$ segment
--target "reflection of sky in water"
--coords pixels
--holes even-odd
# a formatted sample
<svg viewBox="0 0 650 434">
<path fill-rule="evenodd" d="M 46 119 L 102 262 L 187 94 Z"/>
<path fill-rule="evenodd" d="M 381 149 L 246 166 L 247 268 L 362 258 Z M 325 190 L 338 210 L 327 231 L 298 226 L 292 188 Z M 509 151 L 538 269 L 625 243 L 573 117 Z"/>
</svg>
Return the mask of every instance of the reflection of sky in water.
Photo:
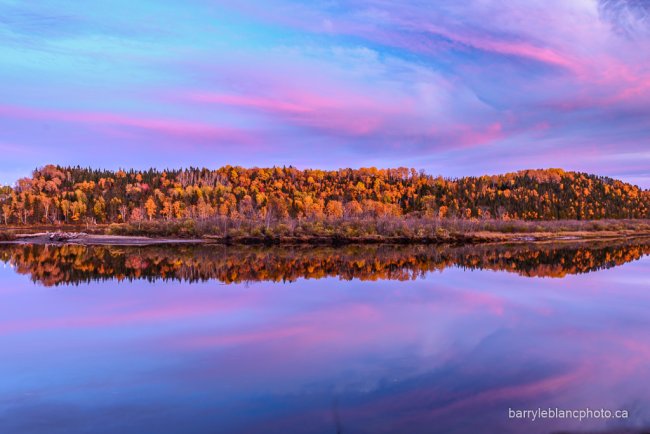
<svg viewBox="0 0 650 434">
<path fill-rule="evenodd" d="M 107 282 L 52 288 L 38 286 L 7 268 L 0 267 L 0 374 L 0 431 L 13 433 L 274 432 L 336 433 L 336 417 L 345 432 L 548 432 L 559 429 L 605 429 L 611 426 L 604 421 L 516 423 L 507 420 L 507 407 L 626 408 L 633 413 L 628 426 L 650 425 L 650 342 L 647 336 L 650 328 L 649 257 L 613 269 L 558 279 L 526 279 L 506 272 L 446 270 L 415 281 L 340 281 L 336 279 L 304 280 L 291 284 L 256 283 L 240 285 L 127 282 Z"/>
</svg>

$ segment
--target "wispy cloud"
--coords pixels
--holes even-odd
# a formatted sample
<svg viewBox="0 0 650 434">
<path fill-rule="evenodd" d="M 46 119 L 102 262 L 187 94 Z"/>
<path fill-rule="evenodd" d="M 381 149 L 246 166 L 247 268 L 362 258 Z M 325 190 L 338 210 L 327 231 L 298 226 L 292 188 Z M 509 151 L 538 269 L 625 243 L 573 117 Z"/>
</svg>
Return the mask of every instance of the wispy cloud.
<svg viewBox="0 0 650 434">
<path fill-rule="evenodd" d="M 243 132 L 228 128 L 222 128 L 204 123 L 171 119 L 164 119 L 147 117 L 129 116 L 121 114 L 94 112 L 63 111 L 39 109 L 11 106 L 0 106 L 0 115 L 8 117 L 38 120 L 52 122 L 80 123 L 98 127 L 107 126 L 113 126 L 139 129 L 165 135 L 176 136 L 190 140 L 194 138 L 208 139 L 218 141 L 225 141 L 237 143 L 253 142 L 253 138 Z"/>
<path fill-rule="evenodd" d="M 512 2 L 454 1 L 393 3 L 377 0 L 295 2 L 284 0 L 230 2 L 194 0 L 182 6 L 165 0 L 133 2 L 115 0 L 87 7 L 51 1 L 34 4 L 0 4 L 0 47 L 2 103 L 0 141 L 37 149 L 56 144 L 72 151 L 88 145 L 89 137 L 98 148 L 110 147 L 120 140 L 131 148 L 128 158 L 107 156 L 105 164 L 160 165 L 150 152 L 157 144 L 166 149 L 183 149 L 183 164 L 287 164 L 316 167 L 405 164 L 449 175 L 503 172 L 515 160 L 523 168 L 546 164 L 612 175 L 622 173 L 609 156 L 643 151 L 650 138 L 650 130 L 643 121 L 650 115 L 650 40 L 647 5 L 635 1 L 583 0 L 577 2 L 516 0 Z M 643 180 L 650 177 L 648 166 L 627 179 Z M 17 166 L 26 165 L 27 155 L 11 154 Z M 39 127 L 45 123 L 57 134 L 45 135 Z M 596 150 L 600 159 L 584 158 Z"/>
</svg>

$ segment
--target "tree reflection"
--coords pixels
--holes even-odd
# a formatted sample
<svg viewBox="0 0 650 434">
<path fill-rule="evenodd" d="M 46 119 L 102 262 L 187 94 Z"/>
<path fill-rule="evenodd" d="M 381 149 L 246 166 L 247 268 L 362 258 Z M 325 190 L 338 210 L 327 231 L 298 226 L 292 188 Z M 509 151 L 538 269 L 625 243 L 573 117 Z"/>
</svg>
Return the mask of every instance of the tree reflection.
<svg viewBox="0 0 650 434">
<path fill-rule="evenodd" d="M 18 273 L 30 275 L 32 280 L 46 286 L 83 283 L 98 280 L 176 280 L 188 282 L 215 280 L 226 283 L 258 281 L 290 282 L 302 278 L 317 279 L 327 277 L 338 277 L 345 280 L 357 279 L 364 280 L 411 280 L 419 278 L 430 272 L 456 266 L 465 269 L 485 269 L 510 272 L 529 277 L 560 277 L 614 267 L 640 258 L 650 253 L 650 240 L 630 240 L 613 242 L 464 246 L 408 246 L 382 245 L 335 247 L 231 247 L 211 245 L 189 246 L 151 246 L 143 247 L 13 244 L 0 247 L 0 260 L 11 265 Z"/>
</svg>

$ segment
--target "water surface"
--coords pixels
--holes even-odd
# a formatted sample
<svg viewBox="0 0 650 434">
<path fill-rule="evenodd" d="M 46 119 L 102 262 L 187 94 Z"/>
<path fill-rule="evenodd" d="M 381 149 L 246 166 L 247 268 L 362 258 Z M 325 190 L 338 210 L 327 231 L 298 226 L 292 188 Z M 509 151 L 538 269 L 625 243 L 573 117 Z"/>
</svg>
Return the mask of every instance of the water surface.
<svg viewBox="0 0 650 434">
<path fill-rule="evenodd" d="M 487 433 L 611 431 L 650 426 L 650 253 L 650 243 L 638 241 L 602 243 L 464 247 L 434 246 L 374 246 L 341 248 L 145 247 L 106 247 L 9 245 L 0 247 L 0 433 Z M 508 419 L 508 408 L 533 409 L 539 407 L 628 409 L 628 420 L 569 420 L 519 421 Z"/>
</svg>

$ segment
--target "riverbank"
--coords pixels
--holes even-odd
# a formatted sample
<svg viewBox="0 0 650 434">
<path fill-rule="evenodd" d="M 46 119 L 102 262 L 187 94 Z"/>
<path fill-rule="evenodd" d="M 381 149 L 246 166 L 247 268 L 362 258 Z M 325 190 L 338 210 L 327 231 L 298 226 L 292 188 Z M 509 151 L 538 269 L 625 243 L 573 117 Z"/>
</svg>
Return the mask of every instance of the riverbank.
<svg viewBox="0 0 650 434">
<path fill-rule="evenodd" d="M 497 242 L 533 242 L 570 240 L 619 239 L 634 237 L 650 237 L 650 220 L 641 219 L 580 221 L 572 220 L 535 221 L 510 220 L 436 219 L 401 217 L 377 219 L 298 221 L 291 220 L 271 222 L 267 224 L 254 220 L 213 219 L 209 220 L 175 220 L 103 225 L 27 226 L 0 227 L 0 242 L 14 242 L 44 244 L 53 243 L 136 245 L 189 243 L 239 245 L 301 245 L 390 244 L 475 244 Z"/>
<path fill-rule="evenodd" d="M 92 234 L 81 232 L 61 232 L 17 233 L 0 238 L 0 242 L 7 243 L 38 244 L 70 244 L 93 245 L 138 246 L 169 244 L 210 244 L 233 245 L 337 245 L 360 244 L 449 244 L 453 245 L 495 243 L 515 243 L 610 240 L 641 238 L 650 238 L 650 230 L 610 230 L 604 231 L 529 232 L 501 233 L 484 231 L 461 233 L 441 233 L 435 236 L 358 236 L 354 237 L 337 235 L 329 236 L 242 236 L 238 237 L 206 235 L 202 237 L 192 238 L 157 237 Z"/>
<path fill-rule="evenodd" d="M 132 246 L 139 246 L 163 244 L 195 244 L 204 243 L 206 240 L 198 239 L 158 238 L 154 238 L 142 236 L 118 236 L 112 235 L 90 234 L 83 232 L 44 232 L 46 233 L 14 234 L 12 237 L 5 239 L 0 238 L 0 243 L 44 244 L 66 244 L 99 245 Z"/>
</svg>

